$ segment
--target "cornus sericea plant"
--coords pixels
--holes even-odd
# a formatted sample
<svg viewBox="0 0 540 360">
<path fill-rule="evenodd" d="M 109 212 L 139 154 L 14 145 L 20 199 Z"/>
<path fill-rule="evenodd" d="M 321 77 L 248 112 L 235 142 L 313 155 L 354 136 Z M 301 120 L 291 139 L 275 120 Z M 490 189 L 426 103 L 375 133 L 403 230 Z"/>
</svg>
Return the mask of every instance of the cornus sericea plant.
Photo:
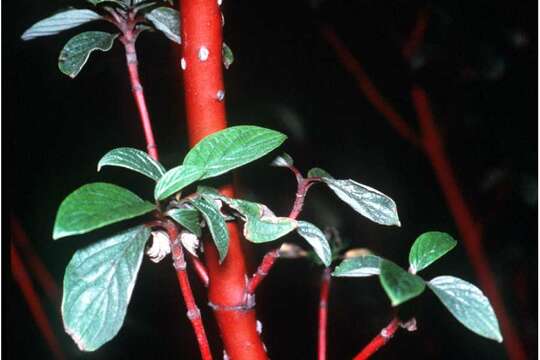
<svg viewBox="0 0 540 360">
<path fill-rule="evenodd" d="M 361 215 L 380 225 L 401 226 L 395 202 L 380 191 L 350 179 L 337 179 L 321 168 L 310 169 L 306 175 L 296 168 L 291 156 L 283 154 L 275 158 L 271 165 L 290 169 L 297 181 L 295 200 L 288 216 L 278 216 L 266 205 L 236 197 L 230 188 L 218 189 L 208 186 L 208 181 L 270 154 L 286 140 L 286 135 L 273 130 L 251 125 L 225 127 L 222 66 L 229 67 L 233 60 L 231 50 L 221 41 L 222 16 L 219 10 L 220 1 L 182 0 L 180 12 L 152 1 L 93 1 L 95 10 L 67 10 L 37 23 L 23 34 L 25 40 L 57 33 L 93 20 L 105 20 L 115 24 L 121 33 L 85 32 L 69 40 L 59 58 L 59 70 L 75 78 L 93 50 L 109 50 L 117 37 L 123 43 L 135 98 L 145 133 L 148 152 L 128 147 L 117 148 L 104 155 L 98 163 L 98 171 L 111 166 L 129 169 L 147 177 L 155 183 L 151 201 L 143 199 L 126 188 L 107 183 L 86 184 L 68 195 L 59 207 L 53 230 L 53 239 L 83 234 L 129 219 L 140 218 L 139 224 L 91 244 L 76 252 L 65 270 L 61 311 L 65 329 L 82 351 L 94 351 L 112 339 L 122 327 L 145 252 L 153 262 L 165 261 L 170 256 L 202 357 L 211 360 L 212 353 L 198 306 L 193 295 L 187 274 L 188 267 L 194 270 L 202 284 L 208 288 L 208 304 L 215 314 L 227 356 L 236 359 L 265 359 L 266 350 L 260 339 L 260 326 L 254 312 L 256 290 L 280 256 L 292 258 L 309 257 L 324 269 L 320 294 L 318 359 L 326 359 L 327 302 L 331 277 L 360 277 L 377 276 L 393 308 L 420 295 L 429 288 L 458 321 L 473 332 L 490 339 L 502 341 L 497 320 L 489 301 L 478 288 L 464 280 L 451 276 L 440 276 L 427 281 L 416 275 L 454 248 L 457 243 L 449 234 L 431 231 L 420 235 L 410 249 L 408 271 L 393 262 L 364 250 L 349 249 L 331 229 L 324 231 L 314 224 L 299 219 L 309 190 L 315 184 L 325 185 L 340 199 Z M 192 146 L 180 164 L 168 170 L 160 163 L 138 74 L 134 44 L 139 33 L 151 27 L 162 32 L 173 41 L 182 44 L 188 127 Z M 401 326 L 412 332 L 417 326 L 415 319 L 401 319 L 398 314 L 354 359 L 366 359 L 387 342 Z M 256 244 L 275 242 L 275 247 L 264 256 L 256 272 L 247 277 L 238 228 L 245 239 Z M 284 236 L 294 232 L 306 241 L 309 250 L 281 241 Z"/>
</svg>

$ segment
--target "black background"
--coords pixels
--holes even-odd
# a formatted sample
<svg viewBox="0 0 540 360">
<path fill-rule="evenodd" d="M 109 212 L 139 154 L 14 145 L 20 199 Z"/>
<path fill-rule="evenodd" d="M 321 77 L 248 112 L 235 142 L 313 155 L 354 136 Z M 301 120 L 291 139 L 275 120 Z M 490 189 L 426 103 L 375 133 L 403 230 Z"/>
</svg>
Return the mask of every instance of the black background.
<svg viewBox="0 0 540 360">
<path fill-rule="evenodd" d="M 365 247 L 404 266 L 410 245 L 419 234 L 428 230 L 446 231 L 460 238 L 427 158 L 395 133 L 386 120 L 371 106 L 320 34 L 321 23 L 331 23 L 382 92 L 414 129 L 417 122 L 409 94 L 412 83 L 421 84 L 429 94 L 458 180 L 470 207 L 484 228 L 484 243 L 499 289 L 531 359 L 537 356 L 537 15 L 536 2 L 480 1 L 271 1 L 224 0 L 225 36 L 237 59 L 225 76 L 229 124 L 255 124 L 283 131 L 290 136 L 283 149 L 292 155 L 302 171 L 318 165 L 339 178 L 352 178 L 383 191 L 397 201 L 402 228 L 378 226 L 358 216 L 322 187 L 309 192 L 304 218 L 322 227 L 333 224 L 353 247 Z M 105 181 L 125 186 L 150 199 L 151 182 L 113 167 L 96 174 L 96 163 L 107 150 L 124 145 L 144 149 L 144 140 L 131 96 L 122 47 L 117 43 L 109 53 L 95 53 L 75 81 L 58 72 L 56 61 L 61 47 L 78 29 L 25 43 L 18 38 L 28 26 L 65 6 L 87 6 L 83 1 L 19 1 L 2 3 L 3 37 L 3 221 L 12 213 L 19 219 L 54 278 L 61 284 L 63 270 L 75 250 L 109 233 L 110 229 L 85 236 L 52 241 L 51 234 L 56 209 L 65 196 L 86 182 Z M 198 352 L 172 268 L 165 261 L 155 266 L 145 258 L 124 326 L 117 337 L 95 353 L 80 353 L 64 331 L 55 305 L 43 301 L 68 358 L 109 359 L 157 358 L 162 359 L 198 358 Z M 272 359 L 311 359 L 316 357 L 316 320 L 320 269 L 306 261 L 280 261 L 259 290 L 257 310 L 264 327 L 263 337 Z M 187 149 L 182 87 L 177 51 L 160 33 L 143 33 L 138 43 L 141 75 L 163 163 L 169 168 L 179 163 Z M 504 346 L 477 336 L 462 327 L 429 292 L 402 309 L 418 318 L 418 332 L 400 332 L 377 356 L 383 358 L 505 359 Z M 331 286 L 329 324 L 329 359 L 349 359 L 392 318 L 392 310 L 376 278 L 372 279 L 336 279 Z M 4 273 L 3 344 L 9 358 L 50 358 L 50 354 L 8 269 Z M 238 171 L 243 196 L 268 204 L 276 213 L 285 214 L 294 200 L 295 180 L 286 170 L 267 167 L 271 155 Z M 424 64 L 416 69 L 402 59 L 400 49 L 422 8 L 431 11 L 425 41 L 418 55 Z M 449 273 L 478 284 L 462 245 L 424 272 L 426 278 Z M 201 306 L 217 359 L 221 356 L 220 344 L 210 312 Z M 250 265 L 253 269 L 268 246 L 248 247 Z M 94 23 L 81 29 L 104 29 L 110 25 Z M 204 291 L 195 284 L 196 297 L 204 304 Z"/>
</svg>

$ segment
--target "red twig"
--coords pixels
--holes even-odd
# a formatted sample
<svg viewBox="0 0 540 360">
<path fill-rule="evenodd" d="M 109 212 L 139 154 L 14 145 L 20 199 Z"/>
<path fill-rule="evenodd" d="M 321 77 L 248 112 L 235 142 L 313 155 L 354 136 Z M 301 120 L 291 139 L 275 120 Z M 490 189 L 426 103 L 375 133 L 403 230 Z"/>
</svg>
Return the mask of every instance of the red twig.
<svg viewBox="0 0 540 360">
<path fill-rule="evenodd" d="M 416 52 L 423 42 L 427 28 L 430 13 L 429 10 L 424 8 L 419 11 L 416 22 L 412 31 L 410 35 L 402 47 L 402 56 L 409 61 Z"/>
<path fill-rule="evenodd" d="M 197 258 L 194 256 L 190 254 L 190 258 L 193 264 L 194 269 L 199 278 L 204 286 L 208 288 L 209 282 L 209 277 L 206 268 L 202 262 Z"/>
<path fill-rule="evenodd" d="M 55 305 L 59 305 L 59 296 L 60 292 L 56 282 L 39 256 L 35 251 L 24 230 L 16 217 L 12 213 L 10 215 L 11 239 L 23 252 L 31 272 L 35 277 L 37 281 L 44 291 L 47 296 Z"/>
<path fill-rule="evenodd" d="M 197 339 L 202 358 L 205 360 L 211 360 L 212 356 L 206 335 L 199 308 L 196 304 L 189 281 L 186 269 L 186 263 L 183 252 L 182 245 L 178 237 L 178 231 L 175 225 L 171 222 L 165 222 L 164 225 L 168 235 L 171 245 L 171 253 L 173 261 L 173 265 L 176 270 L 178 281 L 187 310 L 187 316 L 191 322 Z"/>
<path fill-rule="evenodd" d="M 328 308 L 328 303 L 329 293 L 331 281 L 331 271 L 329 268 L 325 268 L 322 275 L 321 280 L 321 284 L 319 305 L 318 338 L 318 360 L 326 360 L 327 344 L 327 330 Z"/>
<path fill-rule="evenodd" d="M 353 360 L 363 360 L 367 359 L 377 351 L 388 342 L 399 328 L 400 323 L 398 318 L 394 318 L 372 341 L 359 353 L 355 356 Z"/>
<path fill-rule="evenodd" d="M 411 93 L 418 117 L 422 133 L 424 150 L 429 159 L 453 217 L 456 223 L 465 247 L 468 256 L 482 287 L 486 293 L 492 304 L 499 320 L 508 356 L 515 360 L 527 359 L 523 346 L 516 330 L 507 312 L 502 298 L 496 286 L 496 281 L 492 272 L 482 244 L 482 236 L 480 227 L 475 221 L 469 208 L 457 183 L 456 178 L 445 151 L 441 135 L 435 123 L 427 95 L 423 89 L 418 86 L 414 86 Z"/>
<path fill-rule="evenodd" d="M 47 318 L 45 311 L 33 286 L 29 275 L 12 241 L 11 246 L 11 268 L 12 274 L 23 295 L 37 326 L 45 339 L 49 348 L 53 354 L 54 358 L 59 359 L 65 359 L 63 352 Z"/>
<path fill-rule="evenodd" d="M 409 125 L 385 98 L 381 94 L 369 77 L 358 60 L 354 56 L 330 26 L 324 26 L 321 30 L 324 38 L 327 42 L 335 51 L 342 64 L 353 76 L 356 80 L 359 87 L 373 106 L 385 117 L 393 128 L 405 139 L 415 145 L 419 145 L 419 139 Z"/>
<path fill-rule="evenodd" d="M 279 257 L 279 249 L 275 249 L 266 253 L 256 271 L 248 282 L 247 289 L 248 294 L 253 294 L 258 286 L 267 275 L 274 264 Z M 309 189 L 313 184 L 316 181 L 315 178 L 307 178 L 306 180 L 294 166 L 290 166 L 291 171 L 295 174 L 298 184 L 295 200 L 292 208 L 288 217 L 292 219 L 296 219 L 302 210 L 306 194 Z"/>
<path fill-rule="evenodd" d="M 148 112 L 143 88 L 140 81 L 137 55 L 135 47 L 136 34 L 133 33 L 133 30 L 129 29 L 124 32 L 121 40 L 124 45 L 126 54 L 126 58 L 131 86 L 132 93 L 136 103 L 147 144 L 147 150 L 151 157 L 158 161 L 158 153 L 156 144 L 154 138 L 150 117 Z"/>
<path fill-rule="evenodd" d="M 182 59 L 181 64 L 184 69 L 183 74 L 189 140 L 191 147 L 206 136 L 223 129 L 227 126 L 224 102 L 224 89 L 222 69 L 222 19 L 217 0 L 180 0 L 180 8 L 182 41 Z M 218 324 L 225 349 L 229 357 L 235 360 L 252 360 L 267 359 L 264 346 L 256 329 L 256 320 L 254 307 L 254 298 L 246 295 L 246 276 L 245 259 L 242 248 L 240 233 L 237 224 L 228 224 L 229 235 L 229 248 L 227 256 L 220 265 L 216 247 L 209 241 L 205 241 L 205 260 L 210 280 L 208 288 L 208 297 Z M 228 187 L 229 195 L 233 195 L 232 188 Z"/>
</svg>

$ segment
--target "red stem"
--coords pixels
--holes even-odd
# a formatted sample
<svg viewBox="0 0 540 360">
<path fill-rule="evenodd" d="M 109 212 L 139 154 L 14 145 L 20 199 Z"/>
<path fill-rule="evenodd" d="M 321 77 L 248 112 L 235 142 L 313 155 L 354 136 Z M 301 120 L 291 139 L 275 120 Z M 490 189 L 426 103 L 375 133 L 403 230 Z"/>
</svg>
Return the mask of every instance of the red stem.
<svg viewBox="0 0 540 360">
<path fill-rule="evenodd" d="M 209 281 L 209 277 L 206 268 L 202 262 L 197 258 L 194 256 L 190 254 L 189 256 L 193 264 L 194 269 L 200 280 L 205 287 L 208 287 Z"/>
<path fill-rule="evenodd" d="M 211 360 L 212 356 L 202 320 L 200 311 L 195 301 L 186 270 L 186 264 L 181 243 L 178 239 L 178 230 L 172 222 L 166 222 L 164 225 L 168 235 L 171 245 L 171 253 L 173 261 L 173 265 L 176 270 L 178 280 L 187 310 L 187 318 L 191 321 L 193 329 L 195 333 L 201 354 L 202 360 Z"/>
<path fill-rule="evenodd" d="M 45 311 L 33 286 L 29 275 L 12 241 L 11 246 L 11 271 L 15 281 L 21 290 L 25 300 L 29 307 L 36 324 L 46 341 L 49 348 L 53 354 L 54 358 L 59 359 L 65 359 L 63 352 L 47 318 Z"/>
<path fill-rule="evenodd" d="M 402 48 L 402 55 L 406 60 L 410 60 L 416 53 L 423 42 L 427 28 L 430 13 L 429 10 L 424 8 L 419 11 L 416 22 L 412 31 L 410 35 L 404 44 Z"/>
<path fill-rule="evenodd" d="M 399 327 L 399 318 L 394 318 L 372 341 L 359 353 L 355 356 L 353 360 L 363 360 L 367 359 L 377 351 L 389 341 L 393 336 Z"/>
<path fill-rule="evenodd" d="M 10 215 L 11 239 L 23 252 L 31 272 L 35 276 L 38 283 L 42 287 L 50 301 L 56 305 L 59 305 L 59 296 L 60 292 L 56 282 L 34 249 L 26 233 L 20 224 L 17 218 L 12 214 Z"/>
<path fill-rule="evenodd" d="M 279 249 L 275 249 L 266 253 L 256 271 L 248 282 L 247 289 L 248 294 L 253 294 L 259 285 L 265 278 L 279 257 Z M 315 178 L 310 178 L 304 179 L 298 170 L 294 166 L 289 167 L 293 172 L 297 179 L 298 185 L 294 203 L 290 213 L 288 217 L 292 219 L 296 219 L 302 210 L 306 194 L 313 183 Z"/>
<path fill-rule="evenodd" d="M 136 35 L 135 37 L 132 30 L 126 30 L 121 38 L 125 48 L 126 58 L 131 85 L 132 93 L 136 103 L 144 133 L 147 145 L 147 150 L 151 157 L 156 160 L 159 158 L 156 144 L 154 138 L 150 117 L 148 112 L 143 88 L 140 81 L 137 55 L 135 45 Z"/>
<path fill-rule="evenodd" d="M 472 214 L 457 183 L 456 178 L 445 151 L 441 135 L 435 123 L 427 95 L 423 89 L 418 86 L 414 86 L 411 93 L 418 116 L 423 138 L 424 150 L 430 161 L 449 208 L 456 223 L 465 247 L 468 256 L 481 286 L 485 291 L 493 306 L 499 320 L 507 353 L 510 358 L 516 360 L 527 359 L 523 346 L 516 330 L 504 306 L 504 302 L 496 285 L 496 280 L 491 269 L 482 244 L 482 233 L 479 225 L 475 222 Z"/>
<path fill-rule="evenodd" d="M 321 280 L 321 284 L 319 306 L 318 336 L 318 360 L 326 360 L 327 346 L 327 330 L 328 308 L 328 303 L 329 293 L 331 281 L 331 271 L 329 268 L 325 268 Z"/>
<path fill-rule="evenodd" d="M 223 98 L 217 94 L 224 90 L 221 53 L 222 49 L 222 35 L 221 14 L 216 0 L 180 0 L 183 63 L 186 69 L 183 73 L 189 140 L 191 147 L 206 136 L 223 129 L 227 126 Z M 264 346 L 256 330 L 256 321 L 253 298 L 246 294 L 246 275 L 245 260 L 241 244 L 240 232 L 236 224 L 228 224 L 229 235 L 229 248 L 227 257 L 219 264 L 217 250 L 210 240 L 205 242 L 205 259 L 210 280 L 208 290 L 209 301 L 214 311 L 224 344 L 225 349 L 229 357 L 235 360 L 252 360 L 267 359 Z M 224 189 L 232 196 L 232 187 Z M 207 57 L 198 55 L 207 53 Z"/>
</svg>

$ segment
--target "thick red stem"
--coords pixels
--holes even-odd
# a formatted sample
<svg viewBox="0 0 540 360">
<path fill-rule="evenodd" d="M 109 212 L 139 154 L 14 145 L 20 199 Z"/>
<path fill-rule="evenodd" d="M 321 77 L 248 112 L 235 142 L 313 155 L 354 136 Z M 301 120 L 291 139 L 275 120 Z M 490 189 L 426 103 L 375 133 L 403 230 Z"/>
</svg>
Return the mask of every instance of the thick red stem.
<svg viewBox="0 0 540 360">
<path fill-rule="evenodd" d="M 166 222 L 165 226 L 171 245 L 171 253 L 173 261 L 173 265 L 176 270 L 178 281 L 187 310 L 187 318 L 191 321 L 193 329 L 195 333 L 201 354 L 202 360 L 211 360 L 212 356 L 202 320 L 200 311 L 195 301 L 186 270 L 186 263 L 183 252 L 182 245 L 178 238 L 178 231 L 175 225 L 171 222 Z"/>
<path fill-rule="evenodd" d="M 125 48 L 126 58 L 131 85 L 132 93 L 136 103 L 145 137 L 147 146 L 147 150 L 151 157 L 156 160 L 159 158 L 156 144 L 154 138 L 150 117 L 148 112 L 143 88 L 140 81 L 138 67 L 138 61 L 135 46 L 135 39 L 131 31 L 127 31 L 124 35 L 122 39 Z"/>
<path fill-rule="evenodd" d="M 399 328 L 400 323 L 398 318 L 394 318 L 376 337 L 372 339 L 372 340 L 360 353 L 355 356 L 353 360 L 363 360 L 367 359 L 377 351 L 388 342 Z"/>
<path fill-rule="evenodd" d="M 11 272 L 17 284 L 21 290 L 25 300 L 29 307 L 36 324 L 45 339 L 47 344 L 55 359 L 65 359 L 63 352 L 46 315 L 45 311 L 33 286 L 29 275 L 13 243 L 11 243 Z"/>
<path fill-rule="evenodd" d="M 11 237 L 12 240 L 23 252 L 31 272 L 35 277 L 37 281 L 43 289 L 50 300 L 55 306 L 59 307 L 59 296 L 60 292 L 56 282 L 34 249 L 26 233 L 15 216 L 11 213 L 10 217 Z"/>
<path fill-rule="evenodd" d="M 180 5 L 182 40 L 182 57 L 181 66 L 184 70 L 183 74 L 189 141 L 192 146 L 206 136 L 223 129 L 227 126 L 223 96 L 224 87 L 222 75 L 222 33 L 221 14 L 216 0 L 181 0 Z M 250 360 L 267 359 L 264 346 L 256 330 L 256 320 L 252 297 L 248 297 L 246 291 L 246 277 L 245 260 L 241 244 L 240 232 L 236 224 L 229 224 L 229 248 L 227 256 L 219 265 L 217 250 L 209 240 L 205 244 L 205 259 L 210 280 L 208 295 L 209 301 L 214 311 L 227 354 L 234 360 Z M 228 195 L 233 195 L 231 186 L 226 188 Z"/>
<path fill-rule="evenodd" d="M 496 285 L 496 280 L 491 269 L 482 244 L 481 227 L 476 223 L 459 187 L 453 170 L 445 151 L 441 135 L 435 123 L 427 95 L 422 88 L 414 85 L 411 94 L 418 116 L 423 138 L 424 150 L 430 161 L 449 208 L 456 223 L 465 247 L 468 256 L 482 288 L 486 293 L 492 304 L 499 320 L 508 356 L 514 360 L 527 359 L 523 346 L 516 330 L 504 306 L 504 302 Z"/>
<path fill-rule="evenodd" d="M 321 278 L 321 284 L 319 304 L 318 323 L 318 360 L 326 360 L 327 346 L 327 331 L 328 309 L 328 303 L 329 293 L 331 281 L 331 271 L 329 268 L 325 268 Z"/>
</svg>

